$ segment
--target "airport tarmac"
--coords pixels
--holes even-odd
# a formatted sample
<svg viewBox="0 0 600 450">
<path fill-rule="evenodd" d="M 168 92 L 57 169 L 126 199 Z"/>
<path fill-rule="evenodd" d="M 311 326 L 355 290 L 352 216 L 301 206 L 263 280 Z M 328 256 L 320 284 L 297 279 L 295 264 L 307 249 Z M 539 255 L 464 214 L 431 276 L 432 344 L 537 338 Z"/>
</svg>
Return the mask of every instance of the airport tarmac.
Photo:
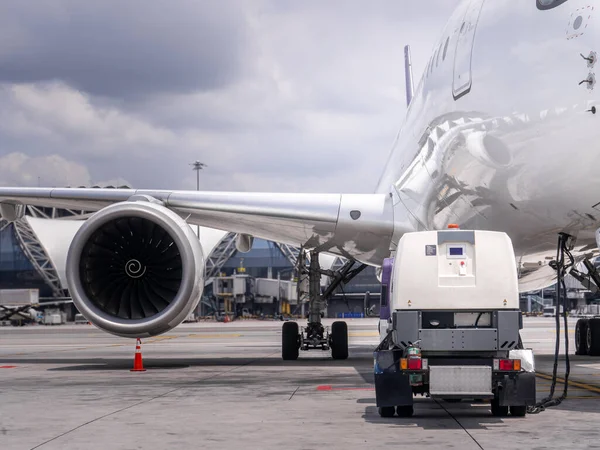
<svg viewBox="0 0 600 450">
<path fill-rule="evenodd" d="M 162 336 L 144 340 L 142 348 L 146 372 L 131 373 L 135 341 L 111 336 L 89 325 L 40 326 L 0 328 L 0 449 L 223 449 L 280 449 L 428 448 L 493 449 L 600 448 L 600 358 L 573 356 L 569 398 L 559 406 L 525 418 L 493 418 L 487 404 L 451 404 L 418 397 L 413 419 L 381 419 L 376 410 L 372 380 L 372 350 L 377 344 L 377 321 L 372 319 L 349 320 L 350 356 L 346 361 L 331 361 L 328 352 L 302 352 L 299 361 L 283 362 L 280 356 L 281 322 L 263 321 L 184 324 Z M 549 390 L 555 334 L 553 318 L 525 318 L 524 345 L 537 351 L 538 398 L 544 397 Z M 570 328 L 571 345 L 573 349 L 574 319 Z"/>
</svg>

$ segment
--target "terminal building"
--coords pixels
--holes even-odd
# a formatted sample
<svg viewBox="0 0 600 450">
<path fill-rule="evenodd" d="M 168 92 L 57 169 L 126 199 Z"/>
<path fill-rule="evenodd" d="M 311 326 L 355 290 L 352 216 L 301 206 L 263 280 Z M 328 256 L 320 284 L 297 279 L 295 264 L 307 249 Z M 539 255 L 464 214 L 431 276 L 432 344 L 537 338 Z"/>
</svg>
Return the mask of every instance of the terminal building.
<svg viewBox="0 0 600 450">
<path fill-rule="evenodd" d="M 204 293 L 196 314 L 204 317 L 218 315 L 225 312 L 235 316 L 275 316 L 280 314 L 298 316 L 304 314 L 302 297 L 298 300 L 296 261 L 299 251 L 296 247 L 255 239 L 251 250 L 246 253 L 239 252 L 235 245 L 235 234 L 209 228 L 199 227 L 200 239 L 206 261 Z M 90 212 L 28 206 L 24 217 L 11 224 L 0 218 L 0 289 L 37 289 L 42 302 L 70 298 L 65 273 L 67 251 L 74 236 Z M 348 284 L 337 289 L 323 313 L 328 317 L 362 317 L 366 315 L 378 315 L 381 284 L 377 278 L 375 268 L 369 266 Z M 578 281 L 568 275 L 566 280 L 571 311 L 600 303 L 600 294 L 584 289 Z M 521 310 L 525 312 L 540 312 L 556 306 L 553 286 L 548 289 L 521 295 Z M 321 254 L 321 266 L 325 269 L 338 268 L 344 263 L 343 259 L 332 255 Z M 67 316 L 73 317 L 76 312 L 71 306 Z M 329 283 L 326 276 L 322 278 L 323 288 Z"/>
<path fill-rule="evenodd" d="M 193 231 L 199 230 L 199 238 L 206 261 L 205 274 L 205 289 L 196 315 L 206 317 L 226 313 L 237 316 L 276 316 L 282 314 L 300 317 L 304 313 L 302 290 L 297 288 L 297 273 L 295 266 L 300 248 L 258 239 L 254 240 L 252 249 L 246 253 L 239 252 L 235 245 L 236 234 L 208 228 L 192 226 Z M 27 206 L 25 216 L 12 224 L 0 219 L 0 289 L 38 289 L 41 303 L 70 297 L 65 272 L 67 253 L 72 239 L 91 212 Z M 366 315 L 378 315 L 378 309 L 381 285 L 376 276 L 375 268 L 367 267 L 349 283 L 335 292 L 324 313 L 327 317 L 362 317 Z M 323 269 L 337 268 L 344 263 L 344 259 L 331 255 L 321 254 L 321 265 Z M 66 314 L 72 318 L 76 312 L 74 306 L 70 306 Z M 329 279 L 322 277 L 322 286 L 326 287 Z"/>
</svg>

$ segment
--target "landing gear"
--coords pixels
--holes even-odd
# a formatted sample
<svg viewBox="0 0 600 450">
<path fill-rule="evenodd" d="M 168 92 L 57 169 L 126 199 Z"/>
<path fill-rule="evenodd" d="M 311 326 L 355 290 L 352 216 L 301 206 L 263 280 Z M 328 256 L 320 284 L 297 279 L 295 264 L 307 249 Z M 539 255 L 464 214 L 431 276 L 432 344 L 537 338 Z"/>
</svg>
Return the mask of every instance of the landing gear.
<svg viewBox="0 0 600 450">
<path fill-rule="evenodd" d="M 330 345 L 332 353 L 332 358 L 336 360 L 344 360 L 348 358 L 348 335 L 347 326 L 346 322 L 337 321 L 339 322 L 333 322 L 330 337 Z"/>
<path fill-rule="evenodd" d="M 577 355 L 587 355 L 589 347 L 588 344 L 588 319 L 579 319 L 576 324 L 575 335 L 576 352 L 574 353 Z"/>
<path fill-rule="evenodd" d="M 314 349 L 329 350 L 330 344 L 329 331 L 324 327 L 320 321 L 318 322 L 309 322 L 307 326 L 303 327 L 300 335 L 301 349 L 306 351 L 307 350 Z"/>
<path fill-rule="evenodd" d="M 588 320 L 586 336 L 586 340 L 588 355 L 593 356 L 600 356 L 600 318 L 594 318 Z"/>
<path fill-rule="evenodd" d="M 578 319 L 575 332 L 576 354 L 579 355 L 600 356 L 600 318 L 597 317 L 589 319 Z M 582 262 L 588 273 L 583 273 L 575 268 L 571 269 L 570 274 L 587 288 L 596 293 L 600 291 L 600 274 L 594 264 L 586 257 Z M 597 244 L 600 249 L 600 229 L 596 231 L 596 238 Z"/>
<path fill-rule="evenodd" d="M 308 303 L 309 309 L 307 326 L 298 330 L 298 325 L 294 322 L 286 322 L 283 327 L 282 340 L 282 356 L 284 360 L 294 360 L 298 358 L 298 350 L 304 350 L 319 349 L 325 351 L 331 349 L 333 360 L 343 360 L 348 358 L 348 332 L 346 323 L 339 321 L 332 323 L 331 331 L 322 324 L 322 311 L 325 307 L 328 299 L 339 285 L 348 282 L 365 268 L 364 264 L 354 268 L 355 261 L 349 261 L 338 271 L 324 270 L 320 268 L 318 251 L 310 252 L 310 266 L 306 268 L 306 254 L 301 250 L 297 265 L 300 277 L 308 275 L 309 285 L 309 298 Z M 328 276 L 333 280 L 321 295 L 320 282 L 322 274 Z"/>
<path fill-rule="evenodd" d="M 296 322 L 284 322 L 282 329 L 282 360 L 297 360 L 299 355 L 299 343 L 298 336 L 299 338 L 298 325 Z"/>
</svg>

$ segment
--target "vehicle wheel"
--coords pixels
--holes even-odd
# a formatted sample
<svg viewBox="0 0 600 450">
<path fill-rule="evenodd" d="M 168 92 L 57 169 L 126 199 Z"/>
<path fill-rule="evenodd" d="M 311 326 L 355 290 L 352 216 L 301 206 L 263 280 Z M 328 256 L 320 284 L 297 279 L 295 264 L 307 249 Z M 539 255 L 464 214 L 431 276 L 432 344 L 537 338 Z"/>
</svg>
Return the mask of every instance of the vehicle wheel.
<svg viewBox="0 0 600 450">
<path fill-rule="evenodd" d="M 577 355 L 587 355 L 588 353 L 587 333 L 588 327 L 588 320 L 584 319 L 579 319 L 576 324 L 575 335 L 576 352 L 574 353 Z"/>
<path fill-rule="evenodd" d="M 509 411 L 509 407 L 507 406 L 500 406 L 499 404 L 499 400 L 495 398 L 495 399 L 492 400 L 491 405 L 491 409 L 492 415 L 499 417 L 504 417 L 508 416 Z"/>
<path fill-rule="evenodd" d="M 380 417 L 385 418 L 389 418 L 394 416 L 395 412 L 395 408 L 393 406 L 391 407 L 379 407 L 378 410 Z"/>
<path fill-rule="evenodd" d="M 404 405 L 402 406 L 397 406 L 396 411 L 398 416 L 401 417 L 412 417 L 414 413 L 414 407 L 411 405 Z"/>
<path fill-rule="evenodd" d="M 331 333 L 331 342 L 332 358 L 336 360 L 343 360 L 348 358 L 348 333 L 347 326 L 346 322 L 341 321 L 337 321 L 332 324 Z"/>
<path fill-rule="evenodd" d="M 526 405 L 520 405 L 518 406 L 510 406 L 510 413 L 512 416 L 519 417 L 523 417 L 526 415 L 527 407 Z"/>
<path fill-rule="evenodd" d="M 297 322 L 284 322 L 282 329 L 282 360 L 297 360 L 299 355 L 299 328 Z"/>
<path fill-rule="evenodd" d="M 588 320 L 586 336 L 588 355 L 593 356 L 600 356 L 600 319 L 593 318 Z"/>
</svg>

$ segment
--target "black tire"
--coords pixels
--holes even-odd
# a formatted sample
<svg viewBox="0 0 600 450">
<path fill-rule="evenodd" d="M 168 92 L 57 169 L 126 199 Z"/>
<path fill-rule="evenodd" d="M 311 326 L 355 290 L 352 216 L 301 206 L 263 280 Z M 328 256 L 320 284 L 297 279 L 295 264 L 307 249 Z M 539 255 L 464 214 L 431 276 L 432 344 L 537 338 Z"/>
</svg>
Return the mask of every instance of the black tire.
<svg viewBox="0 0 600 450">
<path fill-rule="evenodd" d="M 414 407 L 411 405 L 404 405 L 402 406 L 397 406 L 396 411 L 397 415 L 400 417 L 412 417 L 414 413 Z"/>
<path fill-rule="evenodd" d="M 511 416 L 520 417 L 524 417 L 526 414 L 527 410 L 527 406 L 525 405 L 521 405 L 517 406 L 510 406 L 510 412 Z"/>
<path fill-rule="evenodd" d="M 379 407 L 378 410 L 380 417 L 385 418 L 390 418 L 394 416 L 395 412 L 395 408 L 393 406 L 391 407 Z"/>
<path fill-rule="evenodd" d="M 284 322 L 282 329 L 282 360 L 297 360 L 299 355 L 299 328 L 297 322 Z"/>
<path fill-rule="evenodd" d="M 595 318 L 593 319 L 589 319 L 588 321 L 587 334 L 586 332 L 587 337 L 588 355 L 593 356 L 600 356 L 600 319 Z"/>
<path fill-rule="evenodd" d="M 588 355 L 587 334 L 588 324 L 588 320 L 584 319 L 579 319 L 576 324 L 575 335 L 576 352 L 574 353 L 577 355 Z"/>
<path fill-rule="evenodd" d="M 332 358 L 335 360 L 344 360 L 348 358 L 348 333 L 347 326 L 346 322 L 341 321 L 337 321 L 332 324 L 331 333 L 331 344 Z"/>
<path fill-rule="evenodd" d="M 499 400 L 495 398 L 495 399 L 492 400 L 491 405 L 491 409 L 492 415 L 493 415 L 497 417 L 504 417 L 508 416 L 509 411 L 509 407 L 507 406 L 500 406 L 499 404 Z"/>
</svg>

